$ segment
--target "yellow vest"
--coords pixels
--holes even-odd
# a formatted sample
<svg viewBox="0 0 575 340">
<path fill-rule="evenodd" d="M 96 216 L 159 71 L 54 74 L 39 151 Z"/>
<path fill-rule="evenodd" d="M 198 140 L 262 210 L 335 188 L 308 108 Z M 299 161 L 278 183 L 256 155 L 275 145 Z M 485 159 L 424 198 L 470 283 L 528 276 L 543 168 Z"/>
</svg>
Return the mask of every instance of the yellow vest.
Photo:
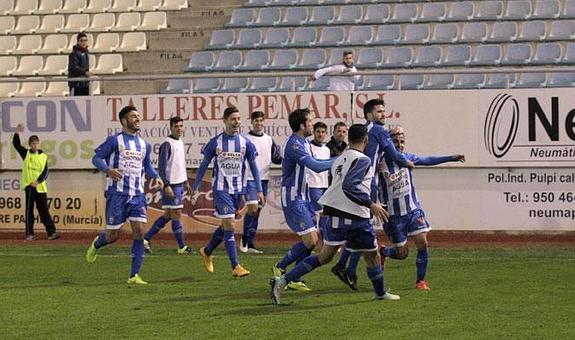
<svg viewBox="0 0 575 340">
<path fill-rule="evenodd" d="M 47 161 L 47 155 L 44 153 L 34 153 L 28 152 L 23 162 L 23 166 L 21 180 L 21 185 L 22 191 L 29 185 L 33 182 L 37 180 L 46 165 Z M 47 185 L 45 180 L 36 187 L 37 191 L 41 193 L 47 193 Z"/>
</svg>

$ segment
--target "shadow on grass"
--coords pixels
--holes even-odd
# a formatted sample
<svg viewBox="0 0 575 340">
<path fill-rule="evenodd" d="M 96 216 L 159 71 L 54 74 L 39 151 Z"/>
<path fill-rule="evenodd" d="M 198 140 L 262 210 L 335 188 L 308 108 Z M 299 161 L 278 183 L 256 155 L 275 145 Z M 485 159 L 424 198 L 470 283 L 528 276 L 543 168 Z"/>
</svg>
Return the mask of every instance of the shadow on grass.
<svg viewBox="0 0 575 340">
<path fill-rule="evenodd" d="M 271 305 L 271 303 L 265 303 L 256 304 L 251 307 L 234 309 L 231 309 L 218 315 L 241 315 L 260 316 L 277 314 L 281 314 L 287 312 L 313 311 L 334 308 L 340 308 L 344 306 L 348 307 L 354 305 L 366 303 L 365 299 L 352 302 L 346 301 L 345 302 L 321 304 L 315 304 L 311 305 L 307 304 L 304 305 L 303 302 L 297 303 L 297 301 L 293 301 L 285 302 L 279 305 Z"/>
</svg>

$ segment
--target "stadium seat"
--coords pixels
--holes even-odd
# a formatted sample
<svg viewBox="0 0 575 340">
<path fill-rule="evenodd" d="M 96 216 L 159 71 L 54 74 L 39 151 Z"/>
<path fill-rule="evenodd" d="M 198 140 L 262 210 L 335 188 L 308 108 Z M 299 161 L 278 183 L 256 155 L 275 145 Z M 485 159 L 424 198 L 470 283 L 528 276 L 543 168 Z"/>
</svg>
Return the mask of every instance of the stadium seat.
<svg viewBox="0 0 575 340">
<path fill-rule="evenodd" d="M 119 47 L 120 43 L 120 37 L 118 33 L 101 33 L 96 36 L 96 40 L 93 46 L 91 47 L 90 52 L 97 53 L 115 52 L 118 47 Z"/>
<path fill-rule="evenodd" d="M 513 1 L 507 1 L 507 7 L 503 19 L 508 20 L 524 20 L 530 17 L 532 9 L 531 2 L 530 0 L 517 0 Z"/>
<path fill-rule="evenodd" d="M 478 10 L 476 15 L 474 19 L 485 20 L 496 20 L 500 19 L 503 13 L 503 1 L 478 1 Z"/>
<path fill-rule="evenodd" d="M 546 73 L 543 72 L 539 73 L 519 73 L 515 78 L 514 82 L 509 85 L 515 88 L 539 88 L 546 87 L 547 81 Z"/>
<path fill-rule="evenodd" d="M 255 10 L 251 8 L 239 8 L 233 10 L 230 22 L 225 25 L 228 27 L 242 27 L 251 26 L 255 19 Z"/>
<path fill-rule="evenodd" d="M 34 12 L 38 7 L 38 0 L 17 0 L 13 9 L 10 13 L 12 15 L 29 15 L 34 13 Z"/>
<path fill-rule="evenodd" d="M 89 57 L 89 64 L 91 68 L 95 68 L 96 66 L 96 55 L 94 54 L 90 54 Z"/>
<path fill-rule="evenodd" d="M 360 88 L 363 91 L 388 90 L 396 89 L 395 77 L 392 75 L 371 75 L 367 76 L 363 84 Z"/>
<path fill-rule="evenodd" d="M 237 69 L 241 65 L 242 61 L 242 55 L 241 51 L 235 50 L 231 51 L 224 51 L 220 52 L 216 63 L 212 69 L 214 71 L 233 71 Z"/>
<path fill-rule="evenodd" d="M 344 40 L 345 32 L 343 27 L 339 26 L 337 27 L 323 27 L 321 33 L 320 38 L 316 46 L 338 46 L 343 44 Z"/>
<path fill-rule="evenodd" d="M 248 86 L 248 78 L 242 77 L 244 78 L 235 77 L 233 78 L 224 78 L 222 85 L 218 91 L 220 93 L 237 93 L 244 92 L 247 90 Z"/>
<path fill-rule="evenodd" d="M 30 15 L 32 16 L 22 16 L 18 17 L 17 23 L 15 28 L 10 32 L 13 34 L 31 34 L 35 33 L 40 26 L 40 16 Z"/>
<path fill-rule="evenodd" d="M 192 88 L 192 84 L 190 79 L 169 79 L 168 83 L 166 88 L 160 91 L 161 93 L 166 94 L 181 94 L 190 93 Z"/>
<path fill-rule="evenodd" d="M 239 66 L 238 70 L 251 71 L 258 71 L 263 69 L 267 67 L 270 62 L 270 56 L 269 51 L 265 50 L 249 50 L 246 54 L 243 64 Z"/>
<path fill-rule="evenodd" d="M 68 41 L 68 45 L 67 50 L 71 51 L 73 48 L 77 43 L 77 34 L 73 34 L 69 36 Z M 88 43 L 90 45 L 91 45 L 95 42 L 95 38 L 94 37 L 91 33 L 87 33 Z M 91 53 L 90 56 L 93 56 Z"/>
<path fill-rule="evenodd" d="M 272 0 L 248 0 L 245 4 L 244 6 L 247 7 L 263 7 L 267 5 Z"/>
<path fill-rule="evenodd" d="M 142 31 L 152 31 L 167 28 L 167 17 L 166 12 L 146 12 L 142 20 L 141 26 L 136 29 Z"/>
<path fill-rule="evenodd" d="M 502 61 L 502 65 L 522 65 L 529 64 L 531 60 L 531 54 L 532 56 L 531 48 L 531 44 L 509 44 L 506 49 L 507 49 L 506 53 Z"/>
<path fill-rule="evenodd" d="M 327 57 L 324 49 L 304 49 L 302 55 L 300 62 L 296 65 L 295 70 L 315 70 L 321 68 L 325 66 Z"/>
<path fill-rule="evenodd" d="M 575 64 L 575 43 L 569 43 L 568 45 L 567 43 L 566 51 L 562 61 L 562 64 Z"/>
<path fill-rule="evenodd" d="M 575 86 L 575 72 L 552 72 L 549 79 L 548 84 L 549 87 L 571 87 Z"/>
<path fill-rule="evenodd" d="M 59 33 L 64 27 L 65 23 L 65 19 L 64 15 L 60 15 L 56 14 L 57 15 L 47 15 L 43 17 L 42 22 L 40 28 L 36 30 L 36 33 L 50 34 L 51 33 Z"/>
<path fill-rule="evenodd" d="M 122 55 L 118 54 L 105 54 L 98 57 L 97 67 L 93 71 L 94 74 L 113 74 L 118 73 L 123 71 L 123 66 Z"/>
<path fill-rule="evenodd" d="M 5 35 L 9 33 L 11 33 L 15 26 L 16 21 L 14 16 L 0 16 L 0 34 Z"/>
<path fill-rule="evenodd" d="M 358 45 L 362 46 L 369 45 L 372 40 L 372 26 L 370 25 L 361 26 L 357 25 L 350 28 L 348 33 L 347 44 L 352 45 Z"/>
<path fill-rule="evenodd" d="M 129 32 L 122 35 L 122 41 L 120 45 L 116 50 L 119 52 L 136 52 L 148 49 L 147 48 L 147 43 L 146 34 L 143 32 Z"/>
<path fill-rule="evenodd" d="M 277 50 L 275 53 L 271 63 L 268 69 L 273 70 L 288 70 L 293 68 L 297 65 L 297 61 L 298 57 L 297 50 L 289 49 L 291 50 Z"/>
<path fill-rule="evenodd" d="M 457 75 L 454 83 L 453 88 L 458 89 L 479 89 L 484 87 L 485 85 L 486 78 L 485 74 L 481 73 L 479 74 L 461 74 Z"/>
<path fill-rule="evenodd" d="M 115 26 L 115 14 L 111 13 L 100 13 L 93 15 L 92 20 L 90 27 L 85 30 L 88 32 L 106 32 L 111 30 L 111 28 Z"/>
<path fill-rule="evenodd" d="M 418 90 L 422 88 L 423 88 L 424 78 L 424 76 L 420 74 L 404 74 L 400 75 L 400 86 L 401 90 Z"/>
<path fill-rule="evenodd" d="M 116 32 L 125 31 L 134 31 L 139 27 L 141 18 L 140 13 L 136 12 L 130 13 L 120 13 L 117 21 L 114 27 L 109 30 Z"/>
<path fill-rule="evenodd" d="M 412 66 L 417 67 L 434 67 L 439 65 L 441 61 L 442 57 L 441 55 L 442 51 L 440 47 L 436 46 L 425 46 L 423 47 L 418 47 L 417 50 L 415 59 L 413 62 Z"/>
<path fill-rule="evenodd" d="M 44 97 L 55 96 L 59 97 L 64 96 L 69 96 L 69 88 L 67 82 L 51 81 L 53 82 L 48 82 L 46 90 L 42 93 L 43 98 Z"/>
<path fill-rule="evenodd" d="M 352 5 L 348 6 L 344 6 L 340 7 L 340 11 L 334 23 L 341 24 L 355 24 L 360 22 L 363 16 L 363 7 L 359 5 Z"/>
<path fill-rule="evenodd" d="M 287 45 L 289 41 L 289 28 L 269 28 L 266 32 L 264 39 L 260 47 L 265 48 L 280 48 Z"/>
<path fill-rule="evenodd" d="M 10 14 L 14 7 L 14 4 L 15 0 L 5 0 L 1 2 L 0 3 L 0 15 L 4 16 Z"/>
<path fill-rule="evenodd" d="M 63 55 L 51 55 L 47 57 L 44 66 L 42 70 L 37 73 L 40 75 L 53 76 L 64 75 L 67 73 L 68 63 L 68 57 Z"/>
<path fill-rule="evenodd" d="M 273 6 L 286 6 L 297 5 L 299 0 L 270 0 L 269 4 Z"/>
<path fill-rule="evenodd" d="M 546 21 L 527 21 L 523 23 L 521 32 L 517 40 L 524 41 L 533 41 L 544 40 L 546 33 Z"/>
<path fill-rule="evenodd" d="M 481 65 L 482 66 L 487 66 L 498 65 L 501 61 L 501 45 L 497 44 L 491 45 L 480 45 L 476 47 L 474 55 L 469 65 L 477 66 Z"/>
<path fill-rule="evenodd" d="M 401 37 L 401 25 L 380 25 L 377 32 L 376 37 L 373 43 L 379 45 L 390 45 L 399 44 Z"/>
<path fill-rule="evenodd" d="M 223 30 L 219 30 L 213 31 L 211 37 L 210 42 L 207 48 L 210 49 L 223 49 L 228 48 L 234 44 L 235 38 L 235 31 L 232 29 L 225 29 Z"/>
<path fill-rule="evenodd" d="M 307 27 L 296 27 L 293 33 L 292 38 L 286 46 L 293 47 L 307 47 L 315 45 L 317 40 L 317 31 L 315 27 Z"/>
<path fill-rule="evenodd" d="M 16 70 L 18 66 L 18 61 L 17 57 L 13 56 L 0 56 L 0 76 L 11 76 Z"/>
<path fill-rule="evenodd" d="M 112 5 L 112 0 L 90 0 L 88 6 L 83 12 L 86 13 L 102 13 L 107 12 L 111 9 Z"/>
<path fill-rule="evenodd" d="M 11 75 L 18 76 L 33 76 L 37 75 L 42 70 L 43 66 L 43 56 L 24 56 L 19 59 L 19 63 L 18 68 Z"/>
<path fill-rule="evenodd" d="M 454 85 L 454 74 L 433 74 L 429 76 L 428 75 L 427 80 L 423 83 L 423 88 L 428 89 L 451 89 Z"/>
<path fill-rule="evenodd" d="M 180 10 L 186 8 L 188 8 L 188 0 L 163 0 L 161 7 L 162 10 Z"/>
<path fill-rule="evenodd" d="M 279 7 L 271 7 L 267 8 L 263 8 L 259 10 L 258 16 L 255 22 L 255 24 L 262 26 L 275 26 L 280 22 L 281 18 L 281 12 Z"/>
<path fill-rule="evenodd" d="M 386 51 L 386 58 L 385 62 L 384 67 L 407 67 L 411 65 L 412 61 L 412 48 L 408 47 L 398 47 L 396 48 L 391 48 Z"/>
<path fill-rule="evenodd" d="M 210 70 L 213 66 L 214 62 L 214 56 L 213 52 L 207 51 L 200 51 L 198 52 L 193 52 L 192 57 L 191 55 L 190 61 L 187 68 L 187 71 L 193 71 L 191 72 L 197 71 L 202 72 Z"/>
<path fill-rule="evenodd" d="M 560 18 L 575 18 L 575 0 L 565 0 L 564 3 L 563 12 L 562 10 Z"/>
<path fill-rule="evenodd" d="M 296 3 L 299 5 L 307 6 L 311 6 L 323 4 L 324 0 L 296 0 Z"/>
<path fill-rule="evenodd" d="M 487 37 L 487 42 L 513 42 L 517 37 L 517 23 L 508 21 L 509 22 L 497 22 L 492 25 L 492 29 L 490 34 L 488 38 Z"/>
<path fill-rule="evenodd" d="M 0 82 L 0 98 L 12 97 L 18 92 L 20 84 L 19 82 Z M 7 79 L 14 80 L 18 78 L 16 78 L 5 78 L 1 80 L 9 80 Z"/>
<path fill-rule="evenodd" d="M 162 4 L 162 0 L 139 0 L 138 4 L 135 9 L 135 10 L 143 12 L 154 11 L 159 10 Z"/>
<path fill-rule="evenodd" d="M 137 6 L 137 0 L 114 0 L 113 5 L 110 9 L 109 11 L 112 12 L 129 12 L 134 10 Z"/>
<path fill-rule="evenodd" d="M 13 54 L 15 51 L 18 45 L 18 41 L 16 37 L 17 36 L 0 36 L 0 55 L 6 55 Z"/>
<path fill-rule="evenodd" d="M 398 22 L 396 23 L 405 22 L 414 22 L 417 17 L 417 4 L 411 3 L 399 3 L 394 6 L 394 9 L 392 14 L 388 21 L 391 22 Z"/>
<path fill-rule="evenodd" d="M 345 51 L 349 49 L 338 48 L 334 48 L 336 49 L 331 49 L 329 58 L 327 64 L 328 65 L 333 65 L 340 64 L 342 63 L 343 53 Z"/>
<path fill-rule="evenodd" d="M 239 31 L 238 38 L 237 42 L 230 47 L 237 48 L 257 48 L 262 40 L 262 30 L 258 28 L 244 28 Z"/>
<path fill-rule="evenodd" d="M 65 34 L 51 34 L 44 37 L 44 43 L 42 49 L 37 53 L 46 54 L 60 54 L 66 52 L 68 52 L 67 47 L 68 49 L 68 36 Z"/>
<path fill-rule="evenodd" d="M 453 23 L 446 23 L 440 24 L 435 25 L 435 29 L 430 41 L 434 43 L 452 43 L 457 41 L 459 33 L 458 29 L 458 25 Z"/>
<path fill-rule="evenodd" d="M 217 78 L 196 78 L 198 79 L 194 79 L 193 89 L 192 93 L 213 93 L 219 90 L 220 84 L 220 80 Z"/>
<path fill-rule="evenodd" d="M 90 81 L 90 91 L 91 95 L 97 95 L 102 93 L 101 90 L 101 82 L 99 81 Z"/>
<path fill-rule="evenodd" d="M 330 24 L 334 21 L 335 17 L 335 7 L 331 6 L 317 6 L 313 8 L 309 19 L 307 22 L 308 25 L 326 25 Z"/>
<path fill-rule="evenodd" d="M 451 45 L 447 46 L 444 52 L 444 59 L 441 64 L 443 66 L 464 66 L 468 65 L 471 59 L 471 51 L 469 45 Z"/>
<path fill-rule="evenodd" d="M 34 11 L 34 14 L 41 15 L 45 15 L 57 13 L 59 12 L 63 5 L 63 4 L 62 0 L 41 0 L 40 5 L 38 9 Z"/>
<path fill-rule="evenodd" d="M 536 0 L 533 12 L 531 18 L 536 19 L 551 19 L 559 17 L 560 13 L 560 0 Z"/>
<path fill-rule="evenodd" d="M 383 49 L 375 47 L 376 48 L 364 48 L 360 50 L 358 55 L 356 64 L 361 68 L 377 68 L 381 66 L 384 62 Z"/>
<path fill-rule="evenodd" d="M 455 21 L 467 21 L 473 19 L 473 14 L 474 8 L 473 3 L 468 1 L 462 1 L 458 2 L 451 2 L 449 13 L 446 20 Z"/>
<path fill-rule="evenodd" d="M 25 81 L 27 82 L 22 82 L 19 89 L 17 93 L 14 94 L 14 97 L 37 97 L 43 95 L 41 94 L 45 92 L 46 87 L 46 83 L 44 82 L 33 82 Z M 38 79 L 36 78 L 26 78 L 29 79 Z"/>
<path fill-rule="evenodd" d="M 487 38 L 487 24 L 480 22 L 468 22 L 463 25 L 463 30 L 460 39 L 461 42 L 484 42 Z"/>
<path fill-rule="evenodd" d="M 66 25 L 60 32 L 72 33 L 76 33 L 84 31 L 89 27 L 90 23 L 90 16 L 87 14 L 70 14 L 68 18 Z"/>
<path fill-rule="evenodd" d="M 551 27 L 550 32 L 546 40 L 573 40 L 575 37 L 575 21 L 569 20 L 556 20 L 551 23 Z"/>
<path fill-rule="evenodd" d="M 497 88 L 508 88 L 510 83 L 514 80 L 514 75 L 510 74 L 498 73 L 488 74 L 487 77 L 488 79 L 484 86 L 486 88 L 492 89 Z"/>
<path fill-rule="evenodd" d="M 424 44 L 428 42 L 430 34 L 429 29 L 429 24 L 411 24 L 406 27 L 404 36 L 401 42 L 407 44 Z"/>
<path fill-rule="evenodd" d="M 365 12 L 364 18 L 361 23 L 374 24 L 381 24 L 389 20 L 390 10 L 388 4 L 372 4 L 367 6 L 367 10 Z"/>
<path fill-rule="evenodd" d="M 254 77 L 256 78 L 252 78 L 252 80 L 249 86 L 248 87 L 248 92 L 272 92 L 276 90 L 278 79 L 275 77 Z"/>
<path fill-rule="evenodd" d="M 64 14 L 69 14 L 82 13 L 87 6 L 87 0 L 65 0 L 63 8 L 59 11 L 59 13 Z"/>
<path fill-rule="evenodd" d="M 280 83 L 276 89 L 275 92 L 286 92 L 301 91 L 305 88 L 306 82 L 306 78 L 304 77 L 283 77 L 280 82 Z"/>
<path fill-rule="evenodd" d="M 550 42 L 548 43 L 542 43 L 538 44 L 535 51 L 535 55 L 531 61 L 532 64 L 555 64 L 561 62 L 561 55 L 562 53 L 560 44 L 555 42 Z"/>
<path fill-rule="evenodd" d="M 286 11 L 285 15 L 281 23 L 282 25 L 291 26 L 297 26 L 301 25 L 308 20 L 308 12 L 307 8 L 303 7 L 289 7 Z"/>
<path fill-rule="evenodd" d="M 305 87 L 304 86 L 303 91 L 310 92 L 316 92 L 327 91 L 329 87 L 330 83 L 329 76 L 325 76 L 315 80 L 309 81 Z"/>
<path fill-rule="evenodd" d="M 19 37 L 18 47 L 12 51 L 12 54 L 26 55 L 27 54 L 36 54 L 42 47 L 42 37 L 39 35 L 25 35 Z"/>
<path fill-rule="evenodd" d="M 446 15 L 446 3 L 424 3 L 419 18 L 416 20 L 419 22 L 439 22 L 444 20 Z"/>
</svg>

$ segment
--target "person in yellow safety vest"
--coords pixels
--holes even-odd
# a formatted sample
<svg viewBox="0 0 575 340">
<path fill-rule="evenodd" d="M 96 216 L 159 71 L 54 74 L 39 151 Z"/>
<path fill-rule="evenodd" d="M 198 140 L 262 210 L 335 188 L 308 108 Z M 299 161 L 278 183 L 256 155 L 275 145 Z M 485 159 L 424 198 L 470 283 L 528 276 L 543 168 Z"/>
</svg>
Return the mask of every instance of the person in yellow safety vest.
<svg viewBox="0 0 575 340">
<path fill-rule="evenodd" d="M 57 232 L 49 211 L 47 200 L 47 187 L 46 180 L 48 176 L 47 156 L 40 148 L 40 141 L 37 135 L 31 135 L 28 142 L 31 149 L 27 149 L 21 145 L 19 134 L 25 130 L 23 124 L 18 124 L 13 139 L 13 145 L 23 160 L 22 174 L 20 184 L 25 192 L 26 240 L 31 241 L 36 240 L 33 227 L 34 223 L 34 205 L 36 205 L 40 218 L 46 229 L 49 240 L 55 240 L 61 237 Z"/>
</svg>

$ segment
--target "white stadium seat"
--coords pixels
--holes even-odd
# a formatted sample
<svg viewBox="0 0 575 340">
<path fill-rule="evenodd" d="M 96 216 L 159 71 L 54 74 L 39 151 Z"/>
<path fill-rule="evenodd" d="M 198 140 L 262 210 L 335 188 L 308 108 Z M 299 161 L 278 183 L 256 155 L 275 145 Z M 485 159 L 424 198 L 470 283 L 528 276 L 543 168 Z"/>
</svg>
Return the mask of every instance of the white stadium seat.
<svg viewBox="0 0 575 340">
<path fill-rule="evenodd" d="M 43 69 L 37 74 L 41 75 L 54 76 L 60 75 L 64 75 L 67 73 L 68 63 L 68 56 L 62 55 L 49 55 L 46 59 Z"/>
<path fill-rule="evenodd" d="M 19 63 L 18 68 L 11 75 L 18 76 L 32 76 L 37 75 L 42 70 L 43 66 L 43 56 L 24 56 L 19 59 Z"/>
<path fill-rule="evenodd" d="M 18 46 L 13 52 L 13 54 L 25 55 L 26 54 L 36 54 L 42 47 L 42 37 L 39 35 L 23 35 L 25 36 L 20 36 Z"/>
<path fill-rule="evenodd" d="M 12 97 L 18 92 L 20 84 L 19 82 L 0 82 L 0 98 L 11 97 Z M 6 80 L 8 79 L 13 80 L 18 78 L 5 78 L 1 80 Z"/>
<path fill-rule="evenodd" d="M 120 37 L 118 33 L 101 33 L 96 36 L 96 40 L 92 48 L 90 48 L 90 52 L 97 53 L 115 52 L 118 47 L 119 47 L 120 43 Z"/>
<path fill-rule="evenodd" d="M 141 26 L 136 30 L 143 31 L 148 31 L 159 30 L 167 27 L 167 19 L 166 12 L 148 12 L 144 14 Z"/>
<path fill-rule="evenodd" d="M 111 28 L 115 26 L 115 14 L 111 13 L 100 13 L 93 15 L 92 20 L 90 27 L 85 31 L 89 32 L 108 32 Z"/>
<path fill-rule="evenodd" d="M 87 6 L 87 1 L 89 0 L 65 0 L 64 7 L 58 12 L 60 13 L 69 14 L 82 13 L 85 9 Z"/>
<path fill-rule="evenodd" d="M 118 19 L 115 26 L 111 28 L 111 31 L 134 31 L 139 27 L 140 23 L 141 17 L 140 13 L 136 12 L 130 13 L 123 13 L 119 14 Z"/>
<path fill-rule="evenodd" d="M 137 0 L 114 0 L 112 8 L 108 11 L 113 12 L 128 12 L 132 11 L 136 8 L 137 4 Z"/>
<path fill-rule="evenodd" d="M 41 0 L 41 2 L 39 7 L 35 12 L 34 10 L 34 14 L 42 14 L 42 15 L 58 13 L 62 7 L 63 5 L 62 0 Z"/>
<path fill-rule="evenodd" d="M 0 16 L 0 34 L 4 35 L 10 33 L 11 33 L 15 26 L 16 21 L 14 16 Z"/>
<path fill-rule="evenodd" d="M 123 35 L 121 45 L 117 49 L 117 51 L 122 52 L 135 52 L 147 49 L 146 34 L 143 32 L 128 32 Z"/>
<path fill-rule="evenodd" d="M 13 95 L 16 97 L 34 97 L 41 96 L 44 91 L 45 91 L 46 87 L 46 83 L 44 82 L 22 82 L 21 84 L 18 92 Z M 39 79 L 37 78 L 28 78 L 31 79 Z"/>
<path fill-rule="evenodd" d="M 89 3 L 88 7 L 84 10 L 84 13 L 97 13 L 108 12 L 112 6 L 112 0 L 90 0 Z"/>
<path fill-rule="evenodd" d="M 35 32 L 38 33 L 48 34 L 53 33 L 58 33 L 64 28 L 65 24 L 65 19 L 64 15 L 55 14 L 57 15 L 47 15 L 43 17 L 41 27 Z"/>
<path fill-rule="evenodd" d="M 0 56 L 0 76 L 8 76 L 12 75 L 14 71 L 16 71 L 18 64 L 18 58 L 14 56 Z"/>
<path fill-rule="evenodd" d="M 26 15 L 33 14 L 34 12 L 38 7 L 38 0 L 17 0 L 14 9 L 9 13 L 12 15 Z"/>
<path fill-rule="evenodd" d="M 0 55 L 8 55 L 13 53 L 17 47 L 18 43 L 16 36 L 0 36 Z"/>
<path fill-rule="evenodd" d="M 123 71 L 122 55 L 118 54 L 103 54 L 98 59 L 97 67 L 93 71 L 94 74 L 113 74 L 118 73 Z"/>
<path fill-rule="evenodd" d="M 68 44 L 68 36 L 65 34 L 53 34 L 47 35 L 44 39 L 44 43 L 42 49 L 37 53 L 46 54 L 59 54 L 67 52 Z"/>
<path fill-rule="evenodd" d="M 84 31 L 89 27 L 90 23 L 90 18 L 89 14 L 73 14 L 68 16 L 68 19 L 65 27 L 60 32 L 72 33 L 76 33 Z"/>
<path fill-rule="evenodd" d="M 69 88 L 67 82 L 53 81 L 52 82 L 48 82 L 48 83 L 46 91 L 42 93 L 42 96 L 68 96 L 69 94 Z"/>
<path fill-rule="evenodd" d="M 10 33 L 15 34 L 31 34 L 35 33 L 38 28 L 39 30 L 40 24 L 40 16 L 29 15 L 31 16 L 19 16 L 15 29 Z"/>
</svg>

